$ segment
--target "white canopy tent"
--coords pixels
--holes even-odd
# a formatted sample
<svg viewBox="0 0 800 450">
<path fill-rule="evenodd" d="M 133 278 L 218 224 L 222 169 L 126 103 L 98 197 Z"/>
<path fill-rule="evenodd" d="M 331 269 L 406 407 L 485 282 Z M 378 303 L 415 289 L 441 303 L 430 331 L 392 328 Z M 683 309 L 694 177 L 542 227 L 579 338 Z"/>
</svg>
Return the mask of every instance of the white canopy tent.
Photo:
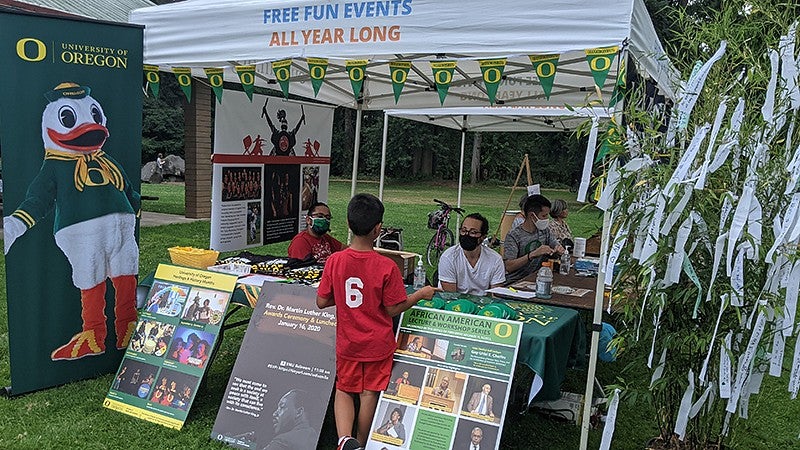
<svg viewBox="0 0 800 450">
<path fill-rule="evenodd" d="M 490 104 L 478 60 L 506 58 L 506 65 L 496 98 L 498 106 L 555 107 L 608 104 L 619 65 L 612 64 L 605 84 L 598 89 L 586 59 L 586 49 L 616 46 L 633 57 L 643 76 L 652 79 L 666 97 L 673 98 L 679 78 L 668 62 L 642 0 L 545 0 L 533 3 L 525 0 L 508 0 L 493 5 L 481 0 L 388 0 L 357 2 L 342 0 L 191 0 L 132 11 L 129 22 L 144 25 L 144 61 L 163 70 L 189 66 L 194 76 L 205 77 L 203 68 L 223 68 L 226 80 L 238 82 L 235 65 L 256 65 L 257 85 L 274 87 L 278 84 L 270 63 L 292 58 L 289 93 L 357 109 L 352 188 L 355 193 L 362 110 L 437 108 L 448 117 L 433 121 L 464 130 L 506 126 L 492 123 L 491 114 L 448 112 L 440 107 L 474 108 Z M 560 55 L 550 98 L 545 95 L 528 55 L 553 55 Z M 519 114 L 517 110 L 505 124 L 511 126 L 518 115 L 516 131 L 534 131 L 543 124 L 557 127 L 576 119 L 561 114 L 537 120 L 535 114 Z M 432 61 L 457 61 L 446 98 L 441 103 L 430 65 Z M 328 59 L 327 72 L 319 92 L 315 96 L 305 57 Z M 395 100 L 389 65 L 401 61 L 412 63 L 399 100 Z M 345 64 L 351 60 L 367 60 L 366 73 L 361 89 L 355 97 Z M 587 407 L 582 424 L 581 448 L 586 448 L 589 423 Z M 599 325 L 603 288 L 599 281 L 594 322 Z M 597 355 L 597 330 L 592 337 L 591 354 Z M 591 138 L 596 138 L 597 120 L 605 115 L 586 116 L 596 121 Z M 591 394 L 592 380 L 587 381 L 587 392 Z M 384 125 L 384 154 L 387 129 Z"/>
</svg>

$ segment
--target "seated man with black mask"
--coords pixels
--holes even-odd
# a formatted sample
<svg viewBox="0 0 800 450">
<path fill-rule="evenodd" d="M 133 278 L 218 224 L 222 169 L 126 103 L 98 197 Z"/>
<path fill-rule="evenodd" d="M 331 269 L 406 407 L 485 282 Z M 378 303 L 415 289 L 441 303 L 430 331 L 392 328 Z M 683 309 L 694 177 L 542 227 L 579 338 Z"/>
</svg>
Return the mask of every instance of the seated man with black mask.
<svg viewBox="0 0 800 450">
<path fill-rule="evenodd" d="M 459 246 L 453 246 L 447 249 L 440 257 L 438 269 L 439 287 L 445 291 L 466 293 L 477 295 L 485 295 L 485 291 L 490 288 L 500 286 L 505 282 L 505 270 L 501 256 L 496 252 L 488 247 L 481 244 L 488 234 L 489 228 L 489 221 L 479 213 L 474 213 L 466 216 L 459 230 Z"/>
</svg>

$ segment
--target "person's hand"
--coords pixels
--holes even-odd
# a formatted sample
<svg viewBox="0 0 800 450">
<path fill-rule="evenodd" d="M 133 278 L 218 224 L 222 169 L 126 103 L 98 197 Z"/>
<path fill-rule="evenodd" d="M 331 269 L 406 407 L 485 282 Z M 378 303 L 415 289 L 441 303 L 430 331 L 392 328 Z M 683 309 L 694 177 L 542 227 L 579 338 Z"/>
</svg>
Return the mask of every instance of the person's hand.
<svg viewBox="0 0 800 450">
<path fill-rule="evenodd" d="M 566 250 L 565 249 L 561 244 L 558 244 L 555 249 L 555 252 L 560 254 L 564 254 Z"/>
<path fill-rule="evenodd" d="M 24 234 L 27 230 L 26 225 L 19 219 L 13 216 L 7 216 L 3 218 L 4 240 L 4 253 L 7 254 L 15 240 Z"/>
<path fill-rule="evenodd" d="M 546 245 L 542 245 L 539 247 L 530 254 L 531 258 L 536 257 L 543 256 L 547 255 L 548 256 L 552 254 L 553 250 L 550 246 Z"/>
<path fill-rule="evenodd" d="M 436 292 L 441 290 L 432 286 L 425 286 L 420 289 L 416 292 L 419 292 L 424 299 L 430 300 L 435 293 Z"/>
</svg>

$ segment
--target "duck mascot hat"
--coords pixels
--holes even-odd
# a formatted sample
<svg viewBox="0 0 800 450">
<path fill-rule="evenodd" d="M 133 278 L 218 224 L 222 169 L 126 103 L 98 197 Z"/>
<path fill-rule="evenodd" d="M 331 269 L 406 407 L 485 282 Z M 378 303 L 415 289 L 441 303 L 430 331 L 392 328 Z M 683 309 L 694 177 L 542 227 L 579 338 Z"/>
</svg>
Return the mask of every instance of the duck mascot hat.
<svg viewBox="0 0 800 450">
<path fill-rule="evenodd" d="M 4 244 L 6 255 L 16 240 L 54 210 L 54 241 L 66 256 L 71 267 L 73 284 L 81 291 L 81 307 L 82 329 L 65 344 L 52 352 L 51 360 L 72 360 L 105 353 L 107 335 L 105 311 L 106 279 L 110 278 L 115 290 L 115 317 L 116 349 L 126 349 L 137 319 L 135 290 L 139 254 L 134 232 L 141 204 L 139 193 L 135 192 L 120 164 L 101 150 L 109 135 L 106 125 L 107 119 L 99 102 L 90 95 L 90 88 L 73 83 L 62 83 L 44 95 L 49 102 L 43 111 L 41 127 L 45 153 L 41 169 L 28 187 L 25 199 L 11 215 L 4 218 Z"/>
</svg>

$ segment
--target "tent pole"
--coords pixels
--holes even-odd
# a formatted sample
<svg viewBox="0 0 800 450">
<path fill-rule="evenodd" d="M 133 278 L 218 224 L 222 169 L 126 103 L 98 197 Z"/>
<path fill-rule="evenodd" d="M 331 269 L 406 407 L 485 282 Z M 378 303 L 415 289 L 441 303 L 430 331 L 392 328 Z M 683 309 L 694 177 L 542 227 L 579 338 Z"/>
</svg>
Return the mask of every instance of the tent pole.
<svg viewBox="0 0 800 450">
<path fill-rule="evenodd" d="M 351 180 L 351 198 L 355 195 L 357 180 L 358 165 L 360 146 L 360 137 L 362 117 L 362 107 L 361 103 L 358 103 L 356 112 L 357 112 L 355 135 L 353 159 L 353 164 Z"/>
<path fill-rule="evenodd" d="M 465 140 L 467 128 L 466 127 L 467 117 L 468 116 L 464 115 L 462 121 L 462 127 L 461 131 L 462 133 L 461 140 L 460 157 L 460 161 L 458 181 L 458 188 L 457 207 L 461 207 L 462 188 L 463 182 L 463 175 L 465 152 Z M 459 230 L 460 226 L 460 217 L 457 213 L 456 218 L 456 230 Z"/>
<path fill-rule="evenodd" d="M 383 193 L 385 177 L 386 156 L 387 152 L 388 128 L 388 114 L 384 113 L 384 122 L 383 129 L 382 148 L 381 159 L 380 172 L 379 193 L 378 198 L 383 201 Z"/>
<path fill-rule="evenodd" d="M 589 363 L 584 397 L 583 412 L 581 424 L 581 429 L 580 450 L 586 450 L 588 443 L 588 434 L 591 426 L 590 421 L 593 394 L 598 352 L 600 331 L 602 326 L 602 312 L 604 303 L 605 291 L 605 287 L 604 283 L 606 270 L 614 270 L 604 266 L 604 256 L 608 251 L 608 240 L 605 239 L 601 241 L 600 261 L 597 279 L 595 300 L 591 334 L 591 342 L 589 356 Z M 610 215 L 607 210 L 603 215 L 603 237 L 610 228 Z"/>
</svg>

